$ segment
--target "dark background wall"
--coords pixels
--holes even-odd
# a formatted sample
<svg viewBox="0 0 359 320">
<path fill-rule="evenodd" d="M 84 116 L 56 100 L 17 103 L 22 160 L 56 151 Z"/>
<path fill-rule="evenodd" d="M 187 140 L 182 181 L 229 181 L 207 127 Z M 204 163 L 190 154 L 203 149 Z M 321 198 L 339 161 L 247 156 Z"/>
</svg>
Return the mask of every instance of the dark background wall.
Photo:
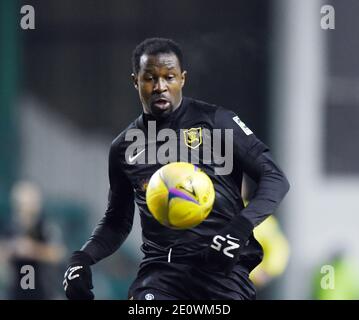
<svg viewBox="0 0 359 320">
<path fill-rule="evenodd" d="M 23 89 L 38 97 L 53 110 L 62 114 L 85 130 L 101 131 L 115 135 L 140 113 L 141 109 L 136 92 L 131 84 L 131 54 L 136 44 L 147 37 L 158 36 L 172 38 L 182 46 L 185 57 L 185 65 L 188 71 L 188 80 L 184 92 L 187 95 L 221 105 L 235 110 L 260 137 L 266 141 L 266 123 L 268 102 L 267 94 L 268 55 L 270 43 L 270 33 L 268 9 L 271 1 L 256 0 L 250 1 L 142 1 L 59 1 L 51 0 L 47 1 L 24 1 L 23 3 L 32 4 L 36 11 L 36 30 L 22 33 L 24 47 L 23 54 Z"/>
</svg>

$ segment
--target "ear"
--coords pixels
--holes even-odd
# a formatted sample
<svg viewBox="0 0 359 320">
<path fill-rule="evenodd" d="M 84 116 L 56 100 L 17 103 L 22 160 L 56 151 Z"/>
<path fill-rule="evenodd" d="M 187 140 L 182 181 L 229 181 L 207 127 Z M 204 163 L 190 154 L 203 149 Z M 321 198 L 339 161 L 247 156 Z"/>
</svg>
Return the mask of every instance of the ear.
<svg viewBox="0 0 359 320">
<path fill-rule="evenodd" d="M 136 76 L 133 72 L 131 75 L 133 82 L 134 86 L 136 89 L 137 91 L 138 89 L 138 79 L 137 74 Z"/>
<path fill-rule="evenodd" d="M 188 71 L 184 70 L 181 75 L 181 86 L 183 87 L 185 83 L 187 74 L 187 72 Z"/>
</svg>

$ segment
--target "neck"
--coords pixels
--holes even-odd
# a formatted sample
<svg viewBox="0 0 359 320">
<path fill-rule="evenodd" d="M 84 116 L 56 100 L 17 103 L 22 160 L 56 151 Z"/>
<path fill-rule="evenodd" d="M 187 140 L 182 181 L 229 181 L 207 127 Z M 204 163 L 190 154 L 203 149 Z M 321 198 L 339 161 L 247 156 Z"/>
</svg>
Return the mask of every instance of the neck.
<svg viewBox="0 0 359 320">
<path fill-rule="evenodd" d="M 173 112 L 179 108 L 182 104 L 183 97 L 182 96 L 178 104 L 176 104 L 178 105 L 174 107 L 172 112 Z"/>
</svg>

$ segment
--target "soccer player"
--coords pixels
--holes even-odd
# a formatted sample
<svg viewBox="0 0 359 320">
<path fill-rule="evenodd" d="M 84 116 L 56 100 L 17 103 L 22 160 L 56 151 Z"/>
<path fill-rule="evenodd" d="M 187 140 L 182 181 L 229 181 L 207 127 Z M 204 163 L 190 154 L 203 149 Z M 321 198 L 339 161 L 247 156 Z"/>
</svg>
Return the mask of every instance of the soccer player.
<svg viewBox="0 0 359 320">
<path fill-rule="evenodd" d="M 80 250 L 73 253 L 64 280 L 64 288 L 69 299 L 94 299 L 90 266 L 115 252 L 125 240 L 132 228 L 135 201 L 138 206 L 141 218 L 143 241 L 141 248 L 144 254 L 137 276 L 129 290 L 129 299 L 139 300 L 150 299 L 172 300 L 181 299 L 255 299 L 255 289 L 249 278 L 249 273 L 262 260 L 262 248 L 253 236 L 253 228 L 273 213 L 289 189 L 289 184 L 285 176 L 273 160 L 269 150 L 233 112 L 204 102 L 182 96 L 182 89 L 185 83 L 186 72 L 183 68 L 183 56 L 180 48 L 172 39 L 152 38 L 144 41 L 135 48 L 132 58 L 133 68 L 133 81 L 143 107 L 143 113 L 113 141 L 109 154 L 109 178 L 110 186 L 108 208 L 89 239 Z M 146 186 L 150 178 L 163 164 L 153 160 L 149 150 L 154 148 L 160 156 L 161 146 L 170 141 L 149 138 L 148 128 L 155 126 L 156 133 L 163 129 L 171 129 L 178 134 L 169 143 L 185 144 L 190 152 L 196 150 L 192 159 L 199 160 L 198 165 L 212 180 L 216 194 L 214 206 L 208 218 L 196 227 L 184 230 L 174 230 L 161 225 L 150 213 L 146 204 Z M 212 141 L 220 136 L 226 154 L 225 132 L 232 133 L 231 145 L 225 159 L 233 158 L 233 169 L 223 174 L 218 174 L 219 163 L 204 161 L 203 157 L 211 152 L 214 159 L 219 156 L 214 145 L 204 144 L 204 128 L 213 133 Z M 257 184 L 256 192 L 248 206 L 244 207 L 241 194 L 242 173 L 247 173 Z M 127 137 L 139 132 L 143 133 L 145 140 L 133 153 L 126 153 L 133 141 Z M 183 161 L 183 152 L 178 152 L 176 161 Z"/>
</svg>

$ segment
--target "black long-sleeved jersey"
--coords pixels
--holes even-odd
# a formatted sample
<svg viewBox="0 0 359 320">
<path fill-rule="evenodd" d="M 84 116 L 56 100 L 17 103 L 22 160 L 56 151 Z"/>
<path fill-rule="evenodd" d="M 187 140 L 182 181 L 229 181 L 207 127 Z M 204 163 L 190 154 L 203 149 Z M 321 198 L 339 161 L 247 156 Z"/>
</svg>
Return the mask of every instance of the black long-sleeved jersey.
<svg viewBox="0 0 359 320">
<path fill-rule="evenodd" d="M 132 227 L 135 201 L 139 209 L 142 224 L 143 244 L 141 248 L 145 255 L 142 265 L 147 265 L 154 261 L 167 261 L 168 255 L 185 257 L 191 255 L 208 246 L 213 236 L 235 216 L 241 215 L 243 223 L 237 227 L 243 233 L 243 239 L 248 239 L 248 245 L 242 250 L 239 263 L 244 264 L 250 271 L 262 260 L 262 249 L 253 236 L 253 228 L 274 212 L 289 188 L 288 180 L 271 158 L 268 147 L 258 139 L 244 124 L 234 112 L 200 101 L 184 97 L 180 106 L 165 119 L 155 121 L 151 116 L 143 114 L 139 117 L 112 142 L 109 157 L 109 173 L 110 187 L 108 207 L 105 215 L 99 223 L 89 240 L 82 249 L 92 257 L 94 263 L 116 251 L 126 238 Z M 146 186 L 153 173 L 163 165 L 150 151 L 156 151 L 155 156 L 162 152 L 166 143 L 175 144 L 178 152 L 173 153 L 169 161 L 185 161 L 195 163 L 212 179 L 216 194 L 214 206 L 207 219 L 194 228 L 186 230 L 176 230 L 165 227 L 155 220 L 146 206 Z M 257 188 L 254 196 L 247 207 L 244 207 L 241 195 L 241 187 L 244 172 L 257 182 Z M 176 135 L 165 139 L 147 132 L 150 127 L 160 133 L 162 129 L 171 129 Z M 233 164 L 230 170 L 222 170 L 226 166 L 221 159 Z M 218 145 L 222 148 L 218 152 Z M 212 156 L 209 162 L 208 155 Z"/>
</svg>

